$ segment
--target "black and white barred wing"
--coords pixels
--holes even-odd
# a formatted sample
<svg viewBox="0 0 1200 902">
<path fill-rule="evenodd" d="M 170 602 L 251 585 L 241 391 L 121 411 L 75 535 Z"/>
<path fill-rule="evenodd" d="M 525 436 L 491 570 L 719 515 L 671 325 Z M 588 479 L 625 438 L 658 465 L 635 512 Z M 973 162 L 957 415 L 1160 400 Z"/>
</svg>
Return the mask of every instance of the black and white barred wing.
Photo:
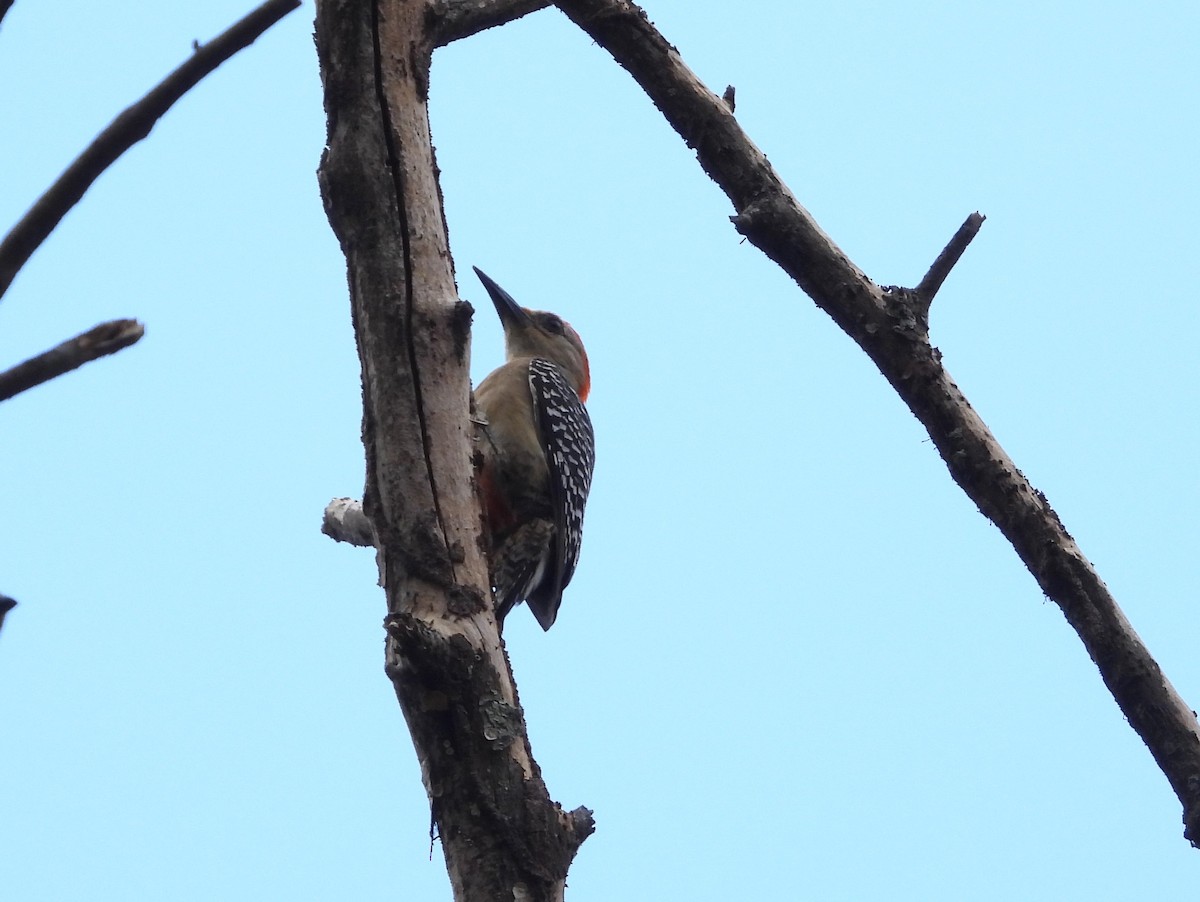
<svg viewBox="0 0 1200 902">
<path fill-rule="evenodd" d="M 538 425 L 549 468 L 555 530 L 555 555 L 546 574 L 558 597 L 571 579 L 579 558 L 585 505 L 590 489 L 595 459 L 594 434 L 591 420 L 586 408 L 557 365 L 540 358 L 531 360 L 529 372 L 530 386 L 539 420 Z"/>
</svg>

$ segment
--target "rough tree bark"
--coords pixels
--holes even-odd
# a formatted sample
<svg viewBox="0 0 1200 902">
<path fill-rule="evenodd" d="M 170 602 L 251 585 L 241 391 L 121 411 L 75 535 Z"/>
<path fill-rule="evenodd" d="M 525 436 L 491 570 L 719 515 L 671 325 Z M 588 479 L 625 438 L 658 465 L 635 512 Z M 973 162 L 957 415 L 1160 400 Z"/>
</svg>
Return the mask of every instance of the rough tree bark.
<svg viewBox="0 0 1200 902">
<path fill-rule="evenodd" d="M 388 605 L 386 664 L 414 742 L 456 899 L 562 899 L 569 862 L 593 827 L 589 810 L 564 811 L 550 799 L 531 753 L 520 706 L 491 609 L 488 570 L 481 541 L 481 511 L 474 491 L 468 359 L 471 307 L 456 297 L 430 137 L 426 102 L 431 54 L 436 42 L 429 4 L 420 0 L 321 0 L 317 6 L 317 39 L 329 127 L 328 146 L 319 170 L 328 216 L 346 254 L 354 326 L 362 366 L 366 476 L 363 507 L 372 529 Z"/>
</svg>

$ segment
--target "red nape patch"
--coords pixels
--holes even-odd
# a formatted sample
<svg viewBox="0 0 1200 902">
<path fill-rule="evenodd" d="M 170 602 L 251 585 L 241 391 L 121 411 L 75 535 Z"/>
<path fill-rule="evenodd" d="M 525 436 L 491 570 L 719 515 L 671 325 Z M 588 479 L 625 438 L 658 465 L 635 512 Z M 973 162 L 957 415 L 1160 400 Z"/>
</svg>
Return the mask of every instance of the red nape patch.
<svg viewBox="0 0 1200 902">
<path fill-rule="evenodd" d="M 581 402 L 586 402 L 590 391 L 590 371 L 587 358 L 585 353 L 583 360 L 584 367 L 583 374 L 583 380 L 578 393 Z"/>
<path fill-rule="evenodd" d="M 578 394 L 581 401 L 586 403 L 590 390 L 590 365 L 589 360 L 581 339 L 576 330 L 568 323 L 564 321 L 564 325 L 574 338 L 581 354 L 583 367 L 583 377 Z"/>
</svg>

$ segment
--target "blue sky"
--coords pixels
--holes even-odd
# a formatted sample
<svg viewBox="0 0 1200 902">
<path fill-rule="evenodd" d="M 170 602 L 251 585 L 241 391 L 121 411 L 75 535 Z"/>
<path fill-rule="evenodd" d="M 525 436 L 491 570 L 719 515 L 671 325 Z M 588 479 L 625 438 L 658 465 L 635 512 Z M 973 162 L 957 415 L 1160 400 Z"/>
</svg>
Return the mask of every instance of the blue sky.
<svg viewBox="0 0 1200 902">
<path fill-rule="evenodd" d="M 562 312 L 589 344 L 599 456 L 581 564 L 552 633 L 518 611 L 506 633 L 536 755 L 556 799 L 595 808 L 598 827 L 571 870 L 569 899 L 1120 900 L 1187 898 L 1200 880 L 1200 855 L 1182 840 L 1178 801 L 1107 693 L 1077 639 L 998 533 L 954 486 L 923 431 L 859 350 L 728 223 L 729 204 L 626 74 L 554 10 L 439 51 L 433 71 L 432 118 L 461 293 L 478 308 L 472 368 L 477 380 L 501 360 L 500 329 L 468 267 L 479 264 L 524 304 Z M 359 383 L 341 254 L 324 218 L 314 175 L 325 133 L 308 4 L 196 88 L 86 195 L 0 301 L 0 365 L 8 366 L 104 319 L 135 315 L 148 329 L 141 343 L 0 407 L 0 589 L 22 602 L 0 635 L 0 877 L 11 899 L 450 899 L 413 751 L 382 666 L 383 604 L 370 552 L 333 544 L 318 532 L 326 500 L 362 491 Z M 738 118 L 828 233 L 878 282 L 913 285 L 969 211 L 989 221 L 936 299 L 931 330 L 950 371 L 1021 468 L 1050 499 L 1185 699 L 1200 703 L 1195 509 L 1200 313 L 1193 297 L 1199 18 L 1193 4 L 833 4 L 672 2 L 648 3 L 649 14 L 711 88 L 737 85 Z M 6 228 L 112 116 L 250 7 L 223 0 L 193 6 L 17 2 L 0 29 L 0 115 L 7 129 L 0 220 Z"/>
</svg>

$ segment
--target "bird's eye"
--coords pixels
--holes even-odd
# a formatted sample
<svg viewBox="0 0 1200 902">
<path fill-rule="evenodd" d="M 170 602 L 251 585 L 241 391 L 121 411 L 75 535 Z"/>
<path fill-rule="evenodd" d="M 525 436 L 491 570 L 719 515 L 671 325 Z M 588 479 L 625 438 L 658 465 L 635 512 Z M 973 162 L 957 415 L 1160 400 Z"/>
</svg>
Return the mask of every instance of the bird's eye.
<svg viewBox="0 0 1200 902">
<path fill-rule="evenodd" d="M 560 335 L 564 334 L 564 324 L 562 319 L 556 315 L 549 313 L 542 313 L 539 324 L 544 330 L 553 334 Z"/>
</svg>

